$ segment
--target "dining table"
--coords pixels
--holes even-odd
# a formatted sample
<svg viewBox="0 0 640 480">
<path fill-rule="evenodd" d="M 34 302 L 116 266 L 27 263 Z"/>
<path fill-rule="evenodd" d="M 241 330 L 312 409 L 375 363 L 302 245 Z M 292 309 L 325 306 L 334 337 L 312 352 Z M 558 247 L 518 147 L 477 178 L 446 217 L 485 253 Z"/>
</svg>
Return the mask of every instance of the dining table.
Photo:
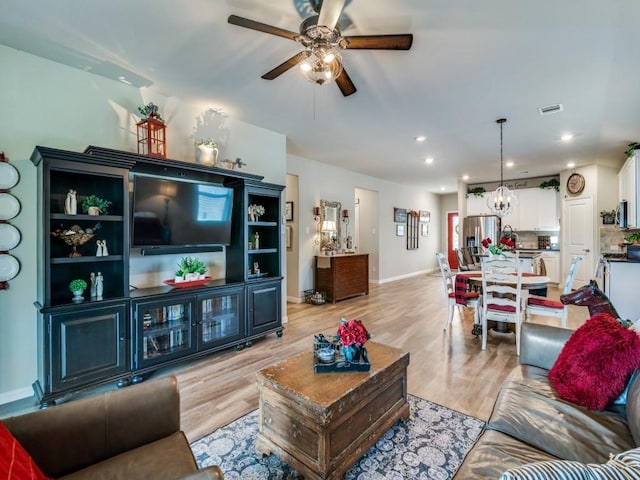
<svg viewBox="0 0 640 480">
<path fill-rule="evenodd" d="M 464 273 L 457 273 L 455 277 L 455 291 L 456 303 L 460 305 L 466 305 L 466 292 L 470 289 L 481 289 L 482 285 L 482 272 L 466 272 Z M 551 280 L 550 277 L 531 273 L 523 273 L 521 281 L 521 289 L 525 291 L 546 289 Z"/>
<path fill-rule="evenodd" d="M 456 274 L 454 285 L 456 304 L 466 307 L 466 292 L 472 289 L 480 291 L 482 287 L 482 272 L 465 272 Z M 528 296 L 530 291 L 546 290 L 548 283 L 552 280 L 547 276 L 528 273 L 522 273 L 521 283 L 522 297 L 522 305 L 526 305 Z M 502 322 L 495 322 L 492 331 L 499 333 L 508 333 L 506 325 Z M 474 329 L 472 333 L 477 336 L 477 326 L 474 325 Z M 515 285 L 516 281 L 512 284 Z"/>
</svg>

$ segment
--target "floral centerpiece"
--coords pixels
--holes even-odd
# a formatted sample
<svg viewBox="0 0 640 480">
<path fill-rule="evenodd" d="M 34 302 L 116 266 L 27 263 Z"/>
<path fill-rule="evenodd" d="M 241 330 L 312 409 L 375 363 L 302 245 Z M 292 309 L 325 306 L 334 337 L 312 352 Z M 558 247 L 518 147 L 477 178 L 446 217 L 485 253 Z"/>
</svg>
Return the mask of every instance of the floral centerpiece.
<svg viewBox="0 0 640 480">
<path fill-rule="evenodd" d="M 347 320 L 342 318 L 337 333 L 334 337 L 334 341 L 340 342 L 342 350 L 346 360 L 350 361 L 359 360 L 360 354 L 363 346 L 370 337 L 369 333 L 360 320 L 355 319 Z"/>
<path fill-rule="evenodd" d="M 504 237 L 500 238 L 499 244 L 493 244 L 491 238 L 487 237 L 488 238 L 483 239 L 481 243 L 484 248 L 489 250 L 490 253 L 494 255 L 503 255 L 505 250 L 512 250 L 515 246 L 515 242 L 511 239 Z"/>
</svg>

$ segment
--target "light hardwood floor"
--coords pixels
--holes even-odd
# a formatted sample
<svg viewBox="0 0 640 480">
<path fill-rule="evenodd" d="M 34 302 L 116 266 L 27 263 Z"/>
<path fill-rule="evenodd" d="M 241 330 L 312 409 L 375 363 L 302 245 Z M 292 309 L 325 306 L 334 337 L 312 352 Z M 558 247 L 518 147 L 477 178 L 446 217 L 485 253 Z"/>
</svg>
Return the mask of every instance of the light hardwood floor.
<svg viewBox="0 0 640 480">
<path fill-rule="evenodd" d="M 382 285 L 371 285 L 369 295 L 323 305 L 287 304 L 288 320 L 282 338 L 270 335 L 239 352 L 231 350 L 215 354 L 187 365 L 161 371 L 158 375 L 175 374 L 179 380 L 182 406 L 182 427 L 190 441 L 196 440 L 258 407 L 258 393 L 255 383 L 255 373 L 264 367 L 311 347 L 314 333 L 334 333 L 341 317 L 362 319 L 375 341 L 407 349 L 411 355 L 408 373 L 408 392 L 412 394 L 484 420 L 488 418 L 499 388 L 507 374 L 518 362 L 513 335 L 489 336 L 487 350 L 481 351 L 481 340 L 472 335 L 473 316 L 471 309 L 463 309 L 461 318 L 457 310 L 448 336 L 442 330 L 446 306 L 440 274 L 419 276 Z M 571 306 L 569 317 L 569 328 L 577 328 L 588 316 L 588 308 Z M 556 325 L 558 320 L 534 316 L 531 321 Z M 549 288 L 549 297 L 557 299 L 560 291 L 556 288 Z"/>
</svg>

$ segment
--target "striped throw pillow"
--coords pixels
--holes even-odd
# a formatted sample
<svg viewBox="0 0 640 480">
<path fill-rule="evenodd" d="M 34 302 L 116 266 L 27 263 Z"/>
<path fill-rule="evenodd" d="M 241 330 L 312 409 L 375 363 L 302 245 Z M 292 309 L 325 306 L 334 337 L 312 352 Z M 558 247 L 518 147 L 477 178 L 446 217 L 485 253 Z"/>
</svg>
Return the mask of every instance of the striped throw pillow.
<svg viewBox="0 0 640 480">
<path fill-rule="evenodd" d="M 612 455 L 609 461 L 604 465 L 592 464 L 584 464 L 573 461 L 550 461 L 538 462 L 507 470 L 501 475 L 500 480 L 640 480 L 640 447 L 616 455 Z"/>
</svg>

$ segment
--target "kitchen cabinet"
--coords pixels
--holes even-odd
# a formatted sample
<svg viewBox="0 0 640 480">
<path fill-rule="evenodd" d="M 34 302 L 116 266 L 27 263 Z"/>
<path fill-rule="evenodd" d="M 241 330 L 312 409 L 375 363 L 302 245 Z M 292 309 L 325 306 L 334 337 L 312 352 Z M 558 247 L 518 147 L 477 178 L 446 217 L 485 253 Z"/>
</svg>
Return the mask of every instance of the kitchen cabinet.
<svg viewBox="0 0 640 480">
<path fill-rule="evenodd" d="M 640 297 L 637 286 L 640 273 L 640 262 L 619 261 L 611 259 L 606 265 L 604 278 L 605 292 L 614 307 L 622 318 L 635 321 L 640 318 Z"/>
<path fill-rule="evenodd" d="M 550 282 L 559 284 L 561 283 L 560 274 L 560 252 L 550 252 L 542 251 L 540 257 L 544 263 L 546 271 L 546 276 L 550 277 Z"/>
<path fill-rule="evenodd" d="M 637 188 L 638 184 L 637 180 L 638 170 L 638 154 L 628 157 L 618 174 L 619 190 L 619 201 L 627 201 L 627 227 L 633 228 L 638 226 L 637 215 L 638 211 L 637 198 Z"/>
<path fill-rule="evenodd" d="M 487 205 L 487 199 L 492 192 L 486 192 L 481 195 L 477 196 L 474 194 L 468 194 L 467 199 L 467 216 L 484 215 L 490 215 L 491 213 L 489 208 Z"/>
<path fill-rule="evenodd" d="M 514 191 L 518 199 L 518 204 L 511 215 L 505 218 L 503 223 L 511 225 L 512 229 L 518 231 L 559 231 L 559 193 L 552 189 L 531 188 L 529 189 L 521 189 Z"/>
</svg>

